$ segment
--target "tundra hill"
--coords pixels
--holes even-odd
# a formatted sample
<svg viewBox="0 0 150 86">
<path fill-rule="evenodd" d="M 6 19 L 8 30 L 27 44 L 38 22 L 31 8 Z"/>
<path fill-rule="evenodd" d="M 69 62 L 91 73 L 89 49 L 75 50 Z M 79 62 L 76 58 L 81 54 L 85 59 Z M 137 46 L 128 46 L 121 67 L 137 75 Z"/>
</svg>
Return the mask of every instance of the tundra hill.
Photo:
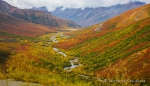
<svg viewBox="0 0 150 86">
<path fill-rule="evenodd" d="M 49 32 L 53 32 L 57 30 L 58 29 L 56 29 L 53 27 L 48 26 L 44 26 L 28 22 L 27 22 L 23 20 L 17 19 L 4 13 L 0 12 L 0 34 L 1 38 L 3 35 L 4 37 L 7 36 L 11 36 L 16 35 L 20 36 L 33 37 L 44 34 Z"/>
<path fill-rule="evenodd" d="M 111 68 L 108 67 L 114 67 L 114 72 L 116 67 L 117 68 L 119 70 L 124 70 L 124 71 L 119 71 L 118 74 L 122 74 L 123 77 L 125 70 L 127 75 L 128 76 L 134 76 L 134 79 L 140 78 L 141 79 L 149 80 L 150 74 L 149 66 L 150 67 L 149 61 L 148 57 L 149 59 L 150 38 L 150 4 L 140 7 L 136 8 L 132 10 L 130 10 L 118 16 L 108 20 L 104 22 L 75 32 L 67 33 L 70 37 L 69 39 L 64 42 L 58 43 L 53 46 L 74 51 L 76 55 L 76 56 L 80 57 L 81 64 L 84 64 L 83 69 L 88 72 L 95 72 L 97 76 L 97 77 L 105 75 L 105 76 L 109 77 L 115 73 L 111 73 Z M 117 62 L 122 59 L 127 61 L 123 64 L 123 61 L 122 61 L 118 63 Z M 117 67 L 112 65 L 119 65 L 125 65 L 123 66 L 118 68 Z M 127 65 L 129 65 L 124 69 L 122 68 Z M 138 54 L 142 54 L 136 57 L 137 53 Z M 140 66 L 137 68 L 136 64 Z M 139 67 L 140 71 L 139 73 L 138 69 Z M 142 73 L 146 73 L 147 74 L 142 74 Z M 127 60 L 130 59 L 130 61 Z M 134 58 L 136 59 L 131 59 Z"/>
<path fill-rule="evenodd" d="M 48 12 L 44 11 L 37 10 L 25 9 L 20 9 L 13 6 L 12 6 L 6 2 L 1 0 L 0 1 L 0 12 L 3 12 L 8 14 L 16 18 L 21 19 L 34 23 L 38 24 L 47 25 L 54 27 L 60 27 L 58 28 L 63 27 L 67 27 L 76 28 L 80 28 L 80 26 L 73 22 L 69 20 L 62 19 L 55 16 L 54 16 Z"/>
</svg>

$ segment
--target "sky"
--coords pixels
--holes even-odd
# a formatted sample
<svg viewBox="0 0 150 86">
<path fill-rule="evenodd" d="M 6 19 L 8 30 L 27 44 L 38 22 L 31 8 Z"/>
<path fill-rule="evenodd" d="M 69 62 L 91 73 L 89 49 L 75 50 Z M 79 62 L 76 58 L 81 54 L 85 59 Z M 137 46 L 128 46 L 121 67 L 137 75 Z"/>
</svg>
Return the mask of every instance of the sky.
<svg viewBox="0 0 150 86">
<path fill-rule="evenodd" d="M 58 7 L 63 7 L 63 9 L 68 8 L 79 8 L 83 9 L 87 7 L 93 8 L 96 7 L 106 7 L 118 4 L 125 4 L 131 1 L 137 1 L 135 0 L 2 0 L 5 1 L 14 6 L 22 9 L 28 9 L 33 7 L 37 7 L 46 6 L 49 11 L 53 11 Z M 150 3 L 150 0 L 137 0 L 143 2 Z"/>
</svg>

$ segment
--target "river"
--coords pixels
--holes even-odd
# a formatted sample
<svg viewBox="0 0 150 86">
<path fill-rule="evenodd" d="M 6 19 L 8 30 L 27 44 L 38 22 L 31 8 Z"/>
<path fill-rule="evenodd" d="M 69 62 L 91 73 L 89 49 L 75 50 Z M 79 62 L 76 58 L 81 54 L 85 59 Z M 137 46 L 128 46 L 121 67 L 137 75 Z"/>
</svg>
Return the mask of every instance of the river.
<svg viewBox="0 0 150 86">
<path fill-rule="evenodd" d="M 69 61 L 71 65 L 71 66 L 68 67 L 64 67 L 64 71 L 65 70 L 69 72 L 73 71 L 71 70 L 78 67 L 82 65 L 79 61 L 79 57 L 74 57 L 73 59 L 69 60 Z M 105 82 L 108 80 L 106 79 L 102 80 L 102 79 L 95 77 L 81 74 L 78 75 L 87 79 L 92 79 L 96 80 L 100 82 Z M 50 40 L 52 38 L 54 38 L 50 41 L 54 42 L 58 41 L 56 42 L 60 42 L 56 39 L 57 37 L 55 36 L 59 36 L 64 37 L 64 35 L 67 39 L 69 37 L 67 36 L 66 36 L 61 33 L 62 34 L 56 33 L 55 35 L 51 36 Z M 57 48 L 54 47 L 53 50 L 57 53 L 63 55 L 65 57 L 67 57 L 67 54 L 63 52 Z M 53 40 L 54 40 L 56 41 L 52 41 Z"/>
<path fill-rule="evenodd" d="M 70 67 L 64 67 L 64 71 L 65 70 L 69 72 L 74 68 L 81 66 L 81 64 L 79 62 L 79 58 L 78 57 L 74 57 L 74 59 L 70 60 L 69 61 L 71 65 Z M 55 34 L 50 37 L 50 41 L 53 42 L 59 42 L 56 38 L 56 36 L 64 37 L 68 38 L 68 36 L 66 36 L 61 33 L 62 34 L 57 33 Z M 57 53 L 63 55 L 65 57 L 67 57 L 66 53 L 63 52 L 57 48 L 54 47 L 53 50 Z"/>
</svg>

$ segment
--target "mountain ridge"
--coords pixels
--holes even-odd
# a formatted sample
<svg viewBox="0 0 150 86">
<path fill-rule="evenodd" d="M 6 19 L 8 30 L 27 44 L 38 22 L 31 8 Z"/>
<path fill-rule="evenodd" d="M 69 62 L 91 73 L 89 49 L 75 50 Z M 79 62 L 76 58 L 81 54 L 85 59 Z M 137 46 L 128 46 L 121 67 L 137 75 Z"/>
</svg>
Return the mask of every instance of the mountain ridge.
<svg viewBox="0 0 150 86">
<path fill-rule="evenodd" d="M 111 6 L 109 7 L 104 7 L 90 8 L 86 8 L 82 10 L 83 9 L 78 9 L 70 8 L 70 9 L 68 8 L 64 10 L 60 10 L 63 8 L 61 7 L 57 8 L 55 11 L 51 12 L 54 15 L 59 16 L 57 17 L 68 19 L 73 21 L 82 26 L 88 26 L 102 22 L 108 19 L 116 16 L 120 14 L 121 13 L 134 8 L 141 6 L 145 4 L 146 3 L 142 2 L 134 1 L 136 2 L 132 2 L 125 4 L 119 5 L 121 4 Z"/>
<path fill-rule="evenodd" d="M 81 64 L 84 65 L 83 69 L 88 72 L 94 72 L 97 77 L 111 78 L 109 77 L 113 78 L 118 75 L 122 77 L 126 76 L 134 79 L 138 79 L 136 78 L 147 80 L 149 83 L 149 75 L 150 70 L 146 68 L 150 68 L 149 60 L 150 36 L 150 8 L 150 4 L 145 5 L 128 11 L 121 14 L 102 23 L 97 24 L 86 28 L 75 32 L 67 33 L 70 37 L 68 40 L 59 43 L 52 46 L 68 50 L 74 52 L 77 57 L 80 57 Z M 144 59 L 148 59 L 146 63 Z M 144 67 L 143 64 L 147 64 Z M 122 65 L 119 68 L 118 65 Z M 139 73 L 139 68 L 141 68 Z M 142 73 L 148 73 L 148 74 L 144 74 Z"/>
<path fill-rule="evenodd" d="M 10 35 L 8 34 L 12 34 L 18 36 L 30 37 L 34 37 L 50 32 L 55 32 L 59 29 L 57 29 L 53 27 L 41 25 L 36 24 L 32 23 L 19 19 L 13 17 L 9 15 L 2 12 L 0 12 L 0 36 L 6 37 Z"/>
<path fill-rule="evenodd" d="M 80 28 L 80 26 L 73 22 L 69 20 L 62 19 L 55 16 L 54 16 L 48 12 L 44 11 L 37 10 L 25 9 L 20 9 L 16 7 L 12 6 L 6 2 L 1 0 L 0 1 L 0 12 L 3 12 L 8 14 L 16 18 L 26 20 L 26 21 L 38 24 L 46 25 L 54 27 L 69 27 L 76 28 Z"/>
<path fill-rule="evenodd" d="M 48 11 L 48 9 L 44 6 L 37 8 L 36 7 L 30 8 L 34 10 L 40 10 L 49 12 Z"/>
</svg>

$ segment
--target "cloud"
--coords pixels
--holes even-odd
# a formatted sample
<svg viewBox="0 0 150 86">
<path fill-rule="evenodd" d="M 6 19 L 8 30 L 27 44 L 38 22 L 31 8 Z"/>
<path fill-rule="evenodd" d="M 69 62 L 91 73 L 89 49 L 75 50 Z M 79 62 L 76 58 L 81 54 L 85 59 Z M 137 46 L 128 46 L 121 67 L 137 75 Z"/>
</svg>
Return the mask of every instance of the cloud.
<svg viewBox="0 0 150 86">
<path fill-rule="evenodd" d="M 38 7 L 45 6 L 47 7 L 49 11 L 53 11 L 54 10 L 58 7 L 63 7 L 64 9 L 67 8 L 79 8 L 92 7 L 92 8 L 96 7 L 105 6 L 109 6 L 119 4 L 123 4 L 127 3 L 131 1 L 137 1 L 135 0 L 3 0 L 14 6 L 20 8 L 24 9 L 27 8 Z M 143 2 L 150 3 L 150 0 L 137 0 Z"/>
</svg>

